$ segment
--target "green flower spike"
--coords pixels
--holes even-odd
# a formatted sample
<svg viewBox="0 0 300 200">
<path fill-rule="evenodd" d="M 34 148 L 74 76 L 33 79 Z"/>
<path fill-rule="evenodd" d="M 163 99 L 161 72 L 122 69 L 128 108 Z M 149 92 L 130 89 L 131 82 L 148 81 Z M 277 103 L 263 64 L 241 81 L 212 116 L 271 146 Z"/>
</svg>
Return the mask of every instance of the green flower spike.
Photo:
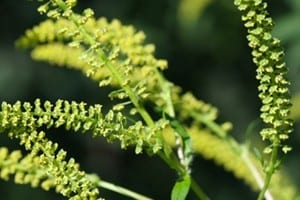
<svg viewBox="0 0 300 200">
<path fill-rule="evenodd" d="M 285 77 L 287 72 L 287 68 L 283 60 L 284 52 L 280 45 L 280 41 L 272 36 L 271 34 L 273 23 L 266 10 L 267 5 L 261 0 L 236 0 L 235 3 L 243 14 L 242 17 L 244 24 L 248 31 L 248 37 L 249 45 L 252 49 L 253 60 L 257 67 L 257 76 L 256 76 L 260 83 L 258 88 L 260 92 L 258 97 L 262 100 L 261 115 L 262 119 L 268 127 L 261 131 L 262 140 L 269 140 L 271 144 L 269 148 L 273 149 L 280 146 L 283 152 L 285 153 L 289 150 L 286 146 L 282 145 L 282 142 L 289 138 L 289 134 L 292 130 L 292 123 L 289 118 L 289 114 L 291 105 L 288 87 L 290 83 Z M 272 151 L 265 150 L 267 153 L 271 153 Z"/>
<path fill-rule="evenodd" d="M 280 148 L 285 155 L 292 148 L 284 144 L 292 130 L 292 122 L 289 118 L 291 104 L 288 86 L 290 83 L 286 78 L 287 68 L 283 59 L 284 53 L 279 40 L 271 35 L 273 24 L 272 20 L 266 10 L 267 4 L 261 0 L 235 0 L 235 4 L 242 13 L 242 21 L 243 21 L 248 33 L 247 37 L 249 45 L 252 49 L 253 62 L 257 65 L 257 75 L 256 77 L 259 81 L 259 97 L 262 103 L 261 110 L 261 117 L 266 126 L 260 133 L 263 140 L 269 141 L 269 145 L 264 149 L 264 153 L 270 154 L 269 162 L 266 162 L 264 169 L 266 174 L 264 186 L 259 196 L 259 199 L 263 199 L 264 194 L 266 191 L 270 182 L 272 175 L 278 168 L 280 164 L 280 160 L 278 155 L 278 151 Z"/>
</svg>

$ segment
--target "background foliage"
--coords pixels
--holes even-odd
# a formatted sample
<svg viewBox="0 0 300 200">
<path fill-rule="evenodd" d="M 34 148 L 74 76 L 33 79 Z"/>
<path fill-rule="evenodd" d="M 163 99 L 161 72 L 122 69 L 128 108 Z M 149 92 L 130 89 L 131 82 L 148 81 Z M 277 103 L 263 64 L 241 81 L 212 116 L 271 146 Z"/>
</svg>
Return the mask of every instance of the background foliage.
<svg viewBox="0 0 300 200">
<path fill-rule="evenodd" d="M 258 119 L 259 102 L 257 96 L 257 83 L 255 79 L 255 68 L 250 57 L 250 53 L 245 37 L 245 31 L 240 21 L 240 16 L 232 1 L 222 0 L 143 0 L 88 0 L 80 1 L 78 7 L 90 7 L 94 9 L 97 17 L 104 16 L 110 19 L 118 18 L 125 24 L 132 24 L 137 28 L 145 31 L 148 41 L 156 45 L 157 57 L 168 59 L 170 68 L 165 72 L 168 79 L 183 87 L 187 91 L 191 91 L 198 97 L 218 107 L 220 112 L 221 121 L 230 121 L 234 124 L 233 135 L 241 141 L 245 140 L 245 132 L 250 123 Z M 55 68 L 47 64 L 33 62 L 28 54 L 14 48 L 14 42 L 24 31 L 41 21 L 42 17 L 36 11 L 37 3 L 25 1 L 17 2 L 4 0 L 0 4 L 0 23 L 2 27 L 0 31 L 0 101 L 16 102 L 16 100 L 31 101 L 36 98 L 55 100 L 59 98 L 71 100 L 83 100 L 90 104 L 95 103 L 108 104 L 106 92 L 103 88 L 99 89 L 98 85 L 83 77 L 81 73 L 62 68 Z M 109 145 L 103 140 L 94 140 L 88 136 L 80 136 L 57 129 L 53 131 L 53 140 L 58 141 L 88 172 L 95 172 L 105 179 L 119 184 L 145 194 L 153 194 L 155 199 L 167 199 L 173 183 L 176 177 L 158 158 L 141 155 L 135 156 L 133 150 L 120 151 L 118 146 Z M 300 48 L 300 29 L 298 25 L 300 18 L 300 2 L 291 0 L 269 2 L 269 10 L 276 24 L 274 34 L 281 39 L 286 49 L 287 63 L 290 68 L 289 77 L 292 83 L 292 94 L 295 98 L 295 102 L 294 117 L 299 119 L 299 102 L 300 85 L 299 81 L 300 69 L 300 59 L 298 55 Z M 252 199 L 256 196 L 248 187 L 220 168 L 198 156 L 193 163 L 194 175 L 206 192 L 212 195 L 212 199 L 239 199 L 241 195 L 245 198 Z M 1 198 L 6 199 L 58 199 L 63 197 L 36 189 L 5 182 L 1 180 L 0 185 Z M 290 142 L 294 149 L 286 158 L 284 168 L 293 178 L 296 184 L 300 185 L 300 174 L 297 169 L 300 163 L 299 154 L 299 123 L 295 123 L 295 133 L 291 136 Z M 120 199 L 120 196 L 102 191 L 102 196 L 112 199 Z M 1 135 L 1 145 L 16 145 Z M 255 140 L 258 135 L 257 126 L 249 137 Z"/>
</svg>

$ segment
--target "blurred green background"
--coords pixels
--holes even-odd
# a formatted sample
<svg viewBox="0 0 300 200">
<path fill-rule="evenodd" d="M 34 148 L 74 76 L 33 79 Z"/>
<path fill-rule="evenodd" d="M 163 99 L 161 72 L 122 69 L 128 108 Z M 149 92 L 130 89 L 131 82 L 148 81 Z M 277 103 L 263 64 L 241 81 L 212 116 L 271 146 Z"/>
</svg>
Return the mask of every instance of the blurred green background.
<svg viewBox="0 0 300 200">
<path fill-rule="evenodd" d="M 246 33 L 240 21 L 240 14 L 233 5 L 233 1 L 223 0 L 80 0 L 77 9 L 89 7 L 94 9 L 97 17 L 105 16 L 109 19 L 118 18 L 125 24 L 133 24 L 136 28 L 145 32 L 147 36 L 147 42 L 154 43 L 157 47 L 156 56 L 168 60 L 169 68 L 165 73 L 168 79 L 181 86 L 184 91 L 191 91 L 199 98 L 211 103 L 219 108 L 220 116 L 219 122 L 230 121 L 235 125 L 232 134 L 240 141 L 244 141 L 244 134 L 249 124 L 258 118 L 260 105 L 257 96 L 257 82 L 255 78 L 255 67 L 251 60 L 250 53 L 245 37 Z M 89 104 L 99 103 L 108 104 L 106 97 L 107 90 L 98 88 L 97 84 L 85 78 L 81 73 L 61 68 L 56 68 L 45 63 L 38 63 L 31 60 L 29 53 L 15 49 L 14 42 L 25 30 L 40 22 L 45 17 L 39 15 L 36 10 L 38 4 L 33 1 L 21 0 L 17 1 L 1 0 L 0 7 L 0 101 L 7 101 L 12 103 L 18 100 L 25 101 L 32 101 L 36 98 L 55 100 L 59 98 L 71 100 L 85 101 Z M 49 131 L 50 137 L 59 142 L 63 148 L 69 151 L 69 156 L 75 157 L 85 171 L 97 173 L 101 178 L 124 186 L 157 199 L 169 199 L 169 194 L 177 175 L 156 157 L 148 157 L 144 155 L 134 155 L 133 150 L 120 151 L 118 144 L 108 144 L 102 139 L 93 139 L 88 135 L 80 135 L 58 129 Z M 290 70 L 288 75 L 291 81 L 292 96 L 296 96 L 300 91 L 300 1 L 293 0 L 270 1 L 269 10 L 276 24 L 274 34 L 280 38 L 286 50 L 286 60 Z M 193 174 L 205 191 L 215 200 L 254 199 L 256 195 L 242 182 L 238 180 L 211 161 L 206 161 L 197 155 L 193 165 Z M 40 189 L 32 189 L 28 186 L 22 186 L 0 180 L 0 189 L 1 199 L 13 200 L 18 199 L 64 199 L 53 192 L 45 192 Z M 284 169 L 292 176 L 295 183 L 300 185 L 300 174 L 297 169 L 300 163 L 299 154 L 300 133 L 299 124 L 295 123 L 295 131 L 290 141 L 294 149 L 285 159 Z M 0 135 L 0 145 L 8 146 L 12 149 L 17 148 L 16 143 Z M 123 197 L 101 189 L 102 196 L 108 199 L 127 199 Z M 188 199 L 196 199 L 191 194 Z M 299 105 L 299 98 L 294 103 Z M 295 106 L 295 113 L 300 109 Z"/>
</svg>

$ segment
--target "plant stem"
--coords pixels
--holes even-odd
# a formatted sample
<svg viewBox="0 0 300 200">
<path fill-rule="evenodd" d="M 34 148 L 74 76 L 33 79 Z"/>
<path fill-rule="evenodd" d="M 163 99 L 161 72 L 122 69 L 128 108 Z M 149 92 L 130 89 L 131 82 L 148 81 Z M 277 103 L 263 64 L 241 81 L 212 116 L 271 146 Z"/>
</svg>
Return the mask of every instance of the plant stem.
<svg viewBox="0 0 300 200">
<path fill-rule="evenodd" d="M 142 195 L 127 189 L 117 185 L 115 185 L 111 183 L 101 180 L 100 179 L 98 186 L 117 193 L 122 194 L 122 195 L 130 197 L 134 199 L 143 200 L 153 200 L 152 198 Z"/>
<path fill-rule="evenodd" d="M 274 173 L 276 169 L 277 156 L 278 154 L 279 145 L 274 145 L 272 152 L 271 158 L 270 159 L 269 164 L 266 168 L 266 174 L 264 182 L 264 185 L 257 199 L 258 200 L 263 200 L 266 192 L 270 184 L 272 176 Z"/>
<path fill-rule="evenodd" d="M 167 164 L 169 166 L 173 169 L 174 169 L 181 175 L 182 175 L 187 172 L 186 171 L 182 165 L 181 166 L 180 162 L 174 154 L 171 154 L 170 157 L 166 157 L 165 154 L 161 153 L 159 155 Z M 201 188 L 193 178 L 191 176 L 191 188 L 195 195 L 201 200 L 209 200 L 209 199 L 208 195 L 205 194 Z"/>
<path fill-rule="evenodd" d="M 154 121 L 150 115 L 139 101 L 133 90 L 127 85 L 123 85 L 124 77 L 117 71 L 115 67 L 110 61 L 101 48 L 97 48 L 95 51 L 108 69 L 111 73 L 111 74 L 125 91 L 135 107 L 147 125 L 151 127 L 155 125 Z M 175 155 L 170 146 L 164 145 L 162 151 L 158 153 L 161 159 L 163 159 L 169 166 L 177 171 L 181 175 L 186 173 L 186 170 Z M 138 199 L 145 200 L 150 198 L 142 196 L 137 196 L 138 194 L 126 189 L 112 184 L 104 181 L 100 181 L 99 186 L 128 196 L 134 196 Z M 77 17 L 72 13 L 69 19 L 73 22 L 89 44 L 90 46 L 94 46 L 97 42 L 92 36 L 84 27 L 83 25 L 79 23 Z M 168 112 L 172 115 L 174 115 L 174 110 L 173 105 L 171 99 L 171 93 L 170 88 L 167 81 L 160 75 L 159 76 L 160 81 L 164 88 L 165 92 L 167 92 L 165 100 L 166 100 Z M 204 194 L 199 185 L 192 179 L 191 187 L 197 196 L 202 200 L 206 200 L 210 199 Z M 64 1 L 60 0 L 56 0 L 57 5 L 64 11 L 66 11 L 67 7 Z M 161 137 L 163 141 L 163 137 L 161 136 Z"/>
<path fill-rule="evenodd" d="M 248 149 L 245 149 L 242 153 L 241 157 L 247 166 L 256 181 L 256 182 L 258 186 L 261 190 L 262 191 L 265 184 L 261 174 L 257 168 L 251 160 L 250 156 L 249 158 L 249 153 Z M 266 200 L 273 200 L 272 194 L 271 194 L 269 190 L 266 190 L 264 195 Z"/>
<path fill-rule="evenodd" d="M 205 194 L 201 188 L 193 178 L 191 176 L 191 188 L 197 197 L 201 200 L 209 200 L 209 197 Z"/>
</svg>

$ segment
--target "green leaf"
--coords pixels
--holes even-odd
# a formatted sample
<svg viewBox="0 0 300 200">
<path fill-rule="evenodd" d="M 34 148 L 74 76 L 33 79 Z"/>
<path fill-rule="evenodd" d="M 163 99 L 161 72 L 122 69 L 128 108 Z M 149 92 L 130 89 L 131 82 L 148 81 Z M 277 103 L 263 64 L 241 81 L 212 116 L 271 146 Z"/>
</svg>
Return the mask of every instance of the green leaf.
<svg viewBox="0 0 300 200">
<path fill-rule="evenodd" d="M 176 182 L 172 190 L 171 196 L 171 200 L 185 200 L 186 197 L 189 191 L 191 183 L 191 179 L 189 175 L 184 175 L 186 176 L 182 177 L 178 180 Z"/>
</svg>

